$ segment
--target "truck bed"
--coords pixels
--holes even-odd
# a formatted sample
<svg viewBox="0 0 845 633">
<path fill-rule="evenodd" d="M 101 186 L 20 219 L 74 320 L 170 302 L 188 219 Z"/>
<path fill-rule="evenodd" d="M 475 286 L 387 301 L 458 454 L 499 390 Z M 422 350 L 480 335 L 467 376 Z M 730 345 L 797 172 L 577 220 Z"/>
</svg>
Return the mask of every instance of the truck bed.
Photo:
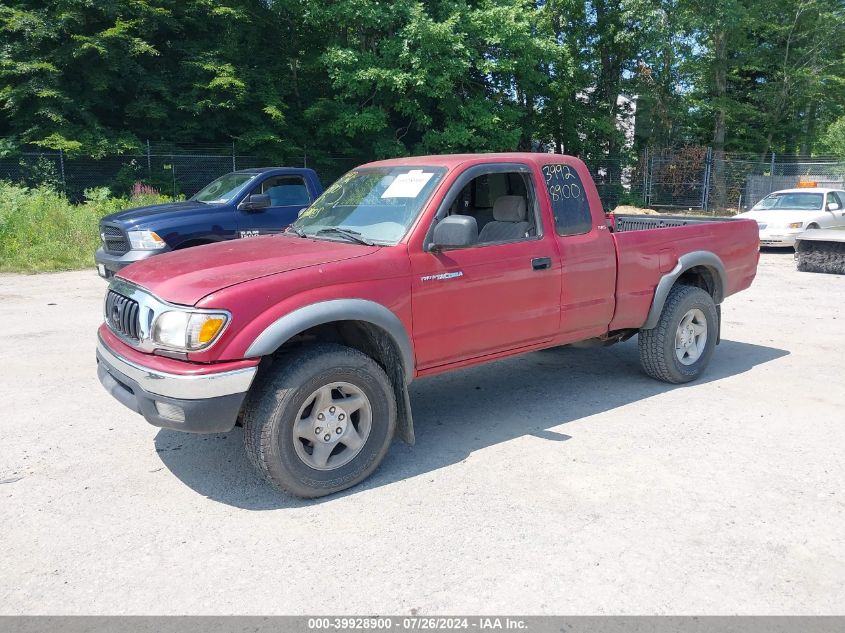
<svg viewBox="0 0 845 633">
<path fill-rule="evenodd" d="M 610 221 L 616 246 L 618 267 L 616 291 L 616 309 L 610 329 L 615 330 L 641 326 L 650 307 L 656 286 L 662 276 L 674 268 L 680 256 L 697 251 L 712 252 L 722 261 L 727 275 L 728 283 L 722 294 L 728 296 L 749 286 L 754 277 L 759 253 L 748 246 L 758 241 L 758 229 L 755 222 L 732 218 L 685 216 L 610 216 Z"/>
</svg>

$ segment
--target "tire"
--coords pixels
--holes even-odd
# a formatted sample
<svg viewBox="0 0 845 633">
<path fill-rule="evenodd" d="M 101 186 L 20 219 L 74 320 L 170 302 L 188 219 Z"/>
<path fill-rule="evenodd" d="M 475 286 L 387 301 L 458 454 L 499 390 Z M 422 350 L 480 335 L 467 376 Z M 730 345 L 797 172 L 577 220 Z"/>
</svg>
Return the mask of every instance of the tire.
<svg viewBox="0 0 845 633">
<path fill-rule="evenodd" d="M 364 480 L 375 471 L 388 451 L 396 426 L 397 409 L 392 385 L 384 371 L 373 359 L 354 349 L 339 345 L 320 343 L 278 358 L 264 374 L 259 376 L 248 397 L 243 417 L 245 447 L 249 459 L 269 483 L 287 494 L 303 498 L 316 498 L 344 490 Z M 355 404 L 345 405 L 344 400 L 352 398 L 348 402 L 363 403 L 357 410 Z"/>
<path fill-rule="evenodd" d="M 719 320 L 716 306 L 711 296 L 701 288 L 676 284 L 669 293 L 657 325 L 652 329 L 640 330 L 638 340 L 641 365 L 646 374 L 658 380 L 675 384 L 689 382 L 699 377 L 707 366 L 714 350 L 718 334 Z M 700 336 L 700 327 L 704 326 L 704 341 Z M 681 329 L 682 321 L 686 321 L 687 325 Z M 691 345 L 684 347 L 685 342 Z"/>
</svg>

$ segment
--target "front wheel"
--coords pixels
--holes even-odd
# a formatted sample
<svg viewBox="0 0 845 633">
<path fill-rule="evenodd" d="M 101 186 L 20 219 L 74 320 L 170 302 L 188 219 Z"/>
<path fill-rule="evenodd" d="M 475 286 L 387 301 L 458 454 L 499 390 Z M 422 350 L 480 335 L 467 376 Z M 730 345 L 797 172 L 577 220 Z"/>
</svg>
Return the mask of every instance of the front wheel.
<svg viewBox="0 0 845 633">
<path fill-rule="evenodd" d="M 639 331 L 639 348 L 641 364 L 646 374 L 656 379 L 674 384 L 692 381 L 703 373 L 712 355 L 718 335 L 718 315 L 716 306 L 711 296 L 701 288 L 691 286 L 677 285 L 670 291 L 657 325 L 652 329 Z"/>
<path fill-rule="evenodd" d="M 334 493 L 357 484 L 375 471 L 388 450 L 396 425 L 396 404 L 392 386 L 383 369 L 371 358 L 354 349 L 334 344 L 317 344 L 291 354 L 279 357 L 250 393 L 243 418 L 246 451 L 251 461 L 270 483 L 284 492 L 298 497 L 313 498 Z"/>
</svg>

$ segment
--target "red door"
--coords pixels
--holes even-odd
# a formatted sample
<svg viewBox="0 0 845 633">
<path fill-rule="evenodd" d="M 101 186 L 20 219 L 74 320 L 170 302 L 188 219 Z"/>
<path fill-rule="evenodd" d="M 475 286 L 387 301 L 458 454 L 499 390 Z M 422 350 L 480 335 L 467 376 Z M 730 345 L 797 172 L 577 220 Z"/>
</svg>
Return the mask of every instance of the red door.
<svg viewBox="0 0 845 633">
<path fill-rule="evenodd" d="M 447 251 L 439 253 L 422 252 L 411 255 L 413 323 L 417 368 L 423 369 L 516 348 L 551 339 L 557 331 L 560 317 L 560 264 L 552 239 L 541 239 Z"/>
</svg>

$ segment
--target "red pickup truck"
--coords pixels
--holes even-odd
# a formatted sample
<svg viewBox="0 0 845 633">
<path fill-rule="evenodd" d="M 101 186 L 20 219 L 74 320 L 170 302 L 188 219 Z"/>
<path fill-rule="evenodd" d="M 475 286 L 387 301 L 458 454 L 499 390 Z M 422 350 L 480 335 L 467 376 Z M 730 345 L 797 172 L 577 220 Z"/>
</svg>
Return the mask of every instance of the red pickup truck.
<svg viewBox="0 0 845 633">
<path fill-rule="evenodd" d="M 338 180 L 282 234 L 177 251 L 131 265 L 114 277 L 105 297 L 105 321 L 98 331 L 98 375 L 106 390 L 153 425 L 193 432 L 223 432 L 242 422 L 248 456 L 264 477 L 287 494 L 318 498 L 361 482 L 379 466 L 395 433 L 411 444 L 414 436 L 408 385 L 414 379 L 539 349 L 575 343 L 607 345 L 638 335 L 643 371 L 657 379 L 677 384 L 697 378 L 707 365 L 720 336 L 720 305 L 726 297 L 751 285 L 758 263 L 758 228 L 755 221 L 606 215 L 586 165 L 571 156 L 535 153 L 413 157 L 375 162 L 356 168 Z"/>
</svg>

